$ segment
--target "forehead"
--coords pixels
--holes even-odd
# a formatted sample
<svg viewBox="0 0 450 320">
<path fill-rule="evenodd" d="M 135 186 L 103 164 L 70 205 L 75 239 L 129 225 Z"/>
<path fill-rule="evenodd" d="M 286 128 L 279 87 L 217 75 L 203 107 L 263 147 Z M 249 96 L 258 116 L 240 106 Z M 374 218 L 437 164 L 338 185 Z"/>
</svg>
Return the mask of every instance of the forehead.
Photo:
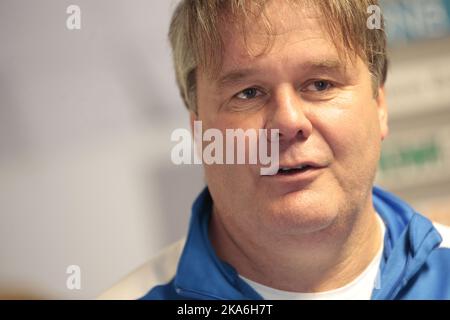
<svg viewBox="0 0 450 320">
<path fill-rule="evenodd" d="M 219 28 L 223 44 L 222 60 L 219 75 L 228 70 L 242 68 L 248 69 L 268 61 L 273 62 L 303 64 L 309 61 L 324 64 L 336 64 L 336 61 L 342 62 L 342 55 L 338 53 L 335 44 L 324 27 L 324 17 L 317 11 L 315 7 L 291 3 L 286 1 L 270 1 L 264 9 L 264 11 L 257 14 L 253 17 L 249 17 L 245 22 L 236 17 L 225 17 L 224 21 Z"/>
</svg>

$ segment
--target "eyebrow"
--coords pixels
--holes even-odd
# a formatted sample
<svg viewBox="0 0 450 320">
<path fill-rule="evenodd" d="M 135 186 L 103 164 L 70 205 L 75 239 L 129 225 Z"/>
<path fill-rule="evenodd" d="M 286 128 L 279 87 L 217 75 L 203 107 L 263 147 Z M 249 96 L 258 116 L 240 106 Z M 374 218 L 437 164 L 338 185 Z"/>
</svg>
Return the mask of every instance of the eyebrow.
<svg viewBox="0 0 450 320">
<path fill-rule="evenodd" d="M 300 64 L 295 69 L 302 70 L 306 73 L 317 72 L 341 72 L 345 70 L 345 67 L 341 61 L 333 59 L 327 59 L 323 60 L 318 60 L 310 61 Z M 229 85 L 233 85 L 241 83 L 246 79 L 250 77 L 264 72 L 254 68 L 242 68 L 240 69 L 233 69 L 229 71 L 218 77 L 216 81 L 219 88 L 221 88 Z"/>
</svg>

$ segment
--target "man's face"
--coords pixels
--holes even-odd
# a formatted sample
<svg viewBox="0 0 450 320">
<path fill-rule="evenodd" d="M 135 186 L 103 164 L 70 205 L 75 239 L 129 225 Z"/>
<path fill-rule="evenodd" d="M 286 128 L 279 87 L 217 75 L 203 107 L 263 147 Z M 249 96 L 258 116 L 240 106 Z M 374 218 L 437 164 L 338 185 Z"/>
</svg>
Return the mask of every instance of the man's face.
<svg viewBox="0 0 450 320">
<path fill-rule="evenodd" d="M 374 98 L 371 78 L 368 68 L 359 57 L 353 61 L 346 59 L 341 60 L 319 17 L 314 12 L 298 8 L 294 10 L 282 1 L 271 1 L 268 8 L 269 17 L 276 33 L 272 38 L 273 44 L 269 51 L 259 56 L 249 54 L 247 49 L 259 51 L 266 44 L 267 36 L 259 21 L 255 21 L 246 31 L 247 48 L 244 44 L 244 36 L 232 25 L 224 25 L 222 31 L 224 46 L 223 63 L 220 74 L 212 80 L 200 69 L 197 73 L 197 96 L 198 116 L 192 116 L 192 120 L 202 120 L 204 129 L 217 128 L 225 134 L 225 129 L 279 129 L 279 167 L 291 168 L 306 164 L 310 166 L 304 171 L 291 171 L 271 176 L 260 176 L 260 165 L 205 165 L 206 180 L 214 201 L 215 210 L 226 226 L 243 235 L 248 232 L 286 234 L 308 233 L 324 229 L 337 221 L 348 221 L 371 204 L 371 189 L 380 153 L 381 141 L 388 132 L 383 90 L 379 90 L 379 98 Z"/>
</svg>

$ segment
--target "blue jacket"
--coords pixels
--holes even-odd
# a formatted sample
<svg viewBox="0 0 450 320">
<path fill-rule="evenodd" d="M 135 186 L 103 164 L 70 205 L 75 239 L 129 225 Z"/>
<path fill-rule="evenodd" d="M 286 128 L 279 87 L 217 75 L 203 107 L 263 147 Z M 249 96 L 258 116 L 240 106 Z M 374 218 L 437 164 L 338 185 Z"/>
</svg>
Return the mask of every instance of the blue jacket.
<svg viewBox="0 0 450 320">
<path fill-rule="evenodd" d="M 384 222 L 386 227 L 383 256 L 380 267 L 379 285 L 372 291 L 372 299 L 450 299 L 450 249 L 440 246 L 442 240 L 441 233 L 445 237 L 448 244 L 450 234 L 447 228 L 439 225 L 440 233 L 430 220 L 421 215 L 397 197 L 375 186 L 373 192 L 374 207 Z M 141 299 L 262 299 L 262 297 L 240 278 L 232 266 L 218 259 L 212 247 L 208 237 L 208 223 L 211 215 L 212 201 L 209 191 L 205 189 L 194 202 L 188 235 L 180 256 L 177 260 L 176 273 L 165 283 L 153 286 Z"/>
</svg>

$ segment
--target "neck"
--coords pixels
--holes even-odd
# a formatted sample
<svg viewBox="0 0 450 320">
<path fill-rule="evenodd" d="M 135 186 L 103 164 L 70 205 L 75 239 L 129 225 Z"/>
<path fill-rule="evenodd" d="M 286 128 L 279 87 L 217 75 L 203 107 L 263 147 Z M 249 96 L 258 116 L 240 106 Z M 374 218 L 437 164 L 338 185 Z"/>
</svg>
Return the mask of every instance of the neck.
<svg viewBox="0 0 450 320">
<path fill-rule="evenodd" d="M 268 232 L 261 238 L 261 232 L 255 233 L 248 229 L 232 232 L 236 228 L 231 228 L 223 223 L 219 210 L 214 207 L 209 229 L 211 242 L 219 258 L 231 264 L 239 274 L 253 281 L 276 289 L 295 292 L 316 292 L 332 290 L 343 286 L 350 282 L 363 272 L 375 256 L 381 244 L 380 228 L 370 195 L 369 203 L 364 210 L 352 215 L 353 221 L 349 222 L 348 217 L 338 217 L 334 223 L 325 229 L 312 233 L 286 237 L 273 235 Z"/>
</svg>

